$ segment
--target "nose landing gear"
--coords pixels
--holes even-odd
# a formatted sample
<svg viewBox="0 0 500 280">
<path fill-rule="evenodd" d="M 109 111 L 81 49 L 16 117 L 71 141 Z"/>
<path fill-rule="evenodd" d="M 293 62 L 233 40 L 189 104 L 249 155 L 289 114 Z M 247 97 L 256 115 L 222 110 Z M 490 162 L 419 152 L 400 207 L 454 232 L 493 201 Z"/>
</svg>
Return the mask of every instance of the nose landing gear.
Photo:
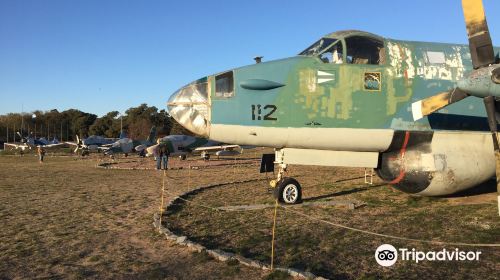
<svg viewBox="0 0 500 280">
<path fill-rule="evenodd" d="M 285 164 L 280 164 L 280 169 L 278 173 L 278 177 L 277 180 L 272 180 L 270 183 L 274 190 L 274 196 L 280 203 L 287 204 L 297 204 L 302 202 L 302 192 L 301 187 L 297 180 L 293 178 L 289 177 L 285 177 L 283 176 L 286 171 L 287 165 Z"/>
</svg>

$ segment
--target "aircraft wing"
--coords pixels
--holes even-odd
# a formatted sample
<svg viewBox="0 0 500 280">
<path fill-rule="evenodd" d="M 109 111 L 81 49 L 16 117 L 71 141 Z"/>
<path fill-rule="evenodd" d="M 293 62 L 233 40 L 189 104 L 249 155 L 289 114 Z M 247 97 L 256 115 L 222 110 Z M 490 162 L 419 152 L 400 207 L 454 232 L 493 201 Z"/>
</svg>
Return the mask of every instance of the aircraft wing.
<svg viewBox="0 0 500 280">
<path fill-rule="evenodd" d="M 215 146 L 199 147 L 193 150 L 197 152 L 210 151 L 220 151 L 222 150 L 229 151 L 242 148 L 238 145 L 218 145 L 220 146 Z"/>
<path fill-rule="evenodd" d="M 12 147 L 18 149 L 16 148 L 22 147 L 27 145 L 23 144 L 9 143 L 4 143 L 4 147 L 7 146 Z"/>
<path fill-rule="evenodd" d="M 44 148 L 53 148 L 60 147 L 66 145 L 66 143 L 58 143 L 54 144 L 51 144 L 43 145 Z"/>
<path fill-rule="evenodd" d="M 78 144 L 74 142 L 64 142 L 65 144 L 73 146 L 78 146 Z"/>
<path fill-rule="evenodd" d="M 111 144 L 107 144 L 99 145 L 99 148 L 102 148 L 106 149 L 112 147 L 112 145 L 115 143 L 109 143 Z"/>
<path fill-rule="evenodd" d="M 111 145 L 102 145 L 104 146 L 99 146 L 97 147 L 98 151 L 104 151 L 104 152 L 110 149 L 111 147 Z"/>
</svg>

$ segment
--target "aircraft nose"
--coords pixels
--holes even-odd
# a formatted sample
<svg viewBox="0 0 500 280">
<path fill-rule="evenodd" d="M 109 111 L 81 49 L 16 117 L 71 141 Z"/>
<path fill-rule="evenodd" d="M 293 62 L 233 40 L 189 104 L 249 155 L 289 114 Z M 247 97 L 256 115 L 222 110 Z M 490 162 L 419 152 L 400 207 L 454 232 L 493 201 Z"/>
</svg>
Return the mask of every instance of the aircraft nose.
<svg viewBox="0 0 500 280">
<path fill-rule="evenodd" d="M 205 79 L 203 80 L 194 82 L 178 90 L 171 95 L 167 103 L 167 108 L 170 115 L 181 125 L 195 134 L 208 137 L 209 133 L 209 113 L 208 90 L 208 84 Z"/>
</svg>

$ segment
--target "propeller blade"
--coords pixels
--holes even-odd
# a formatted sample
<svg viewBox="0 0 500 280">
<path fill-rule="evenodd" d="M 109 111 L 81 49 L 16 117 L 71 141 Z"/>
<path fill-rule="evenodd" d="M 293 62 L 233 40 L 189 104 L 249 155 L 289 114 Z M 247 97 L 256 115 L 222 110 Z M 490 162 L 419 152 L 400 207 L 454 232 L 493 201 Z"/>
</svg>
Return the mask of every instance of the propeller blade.
<svg viewBox="0 0 500 280">
<path fill-rule="evenodd" d="M 469 41 L 469 46 L 474 69 L 490 65 L 495 63 L 495 59 L 493 47 L 486 20 L 482 0 L 462 0 L 462 6 L 467 30 Z"/>
<path fill-rule="evenodd" d="M 500 216 L 500 146 L 500 142 L 498 136 L 498 128 L 497 130 L 498 124 L 495 116 L 496 114 L 496 107 L 495 98 L 492 96 L 488 96 L 483 99 L 485 105 L 486 113 L 487 111 L 488 122 L 492 135 L 494 150 L 496 167 L 495 169 L 497 189 L 497 198 L 499 214 Z"/>
<path fill-rule="evenodd" d="M 77 145 L 73 152 L 76 153 L 78 152 L 79 146 Z"/>
<path fill-rule="evenodd" d="M 438 94 L 416 102 L 412 103 L 412 109 L 413 119 L 417 120 L 429 115 L 434 112 L 443 108 L 449 105 L 459 101 L 469 96 L 469 95 L 457 88 L 456 88 L 448 92 L 443 92 Z"/>
</svg>

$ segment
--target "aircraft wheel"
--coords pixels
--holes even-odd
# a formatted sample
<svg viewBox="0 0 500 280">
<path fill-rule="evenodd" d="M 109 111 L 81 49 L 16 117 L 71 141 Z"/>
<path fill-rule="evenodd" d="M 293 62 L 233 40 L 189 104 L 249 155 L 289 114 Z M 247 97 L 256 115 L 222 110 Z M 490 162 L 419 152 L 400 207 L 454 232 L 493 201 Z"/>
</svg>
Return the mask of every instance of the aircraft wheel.
<svg viewBox="0 0 500 280">
<path fill-rule="evenodd" d="M 210 154 L 206 153 L 208 154 L 206 154 L 203 156 L 204 160 L 208 161 L 210 158 Z"/>
<path fill-rule="evenodd" d="M 184 154 L 180 156 L 181 161 L 182 160 L 186 160 L 187 156 Z"/>
<path fill-rule="evenodd" d="M 284 177 L 278 184 L 275 189 L 275 197 L 277 197 L 279 202 L 286 204 L 297 204 L 302 202 L 302 196 L 301 187 L 297 180 L 294 179 L 294 178 Z"/>
</svg>

